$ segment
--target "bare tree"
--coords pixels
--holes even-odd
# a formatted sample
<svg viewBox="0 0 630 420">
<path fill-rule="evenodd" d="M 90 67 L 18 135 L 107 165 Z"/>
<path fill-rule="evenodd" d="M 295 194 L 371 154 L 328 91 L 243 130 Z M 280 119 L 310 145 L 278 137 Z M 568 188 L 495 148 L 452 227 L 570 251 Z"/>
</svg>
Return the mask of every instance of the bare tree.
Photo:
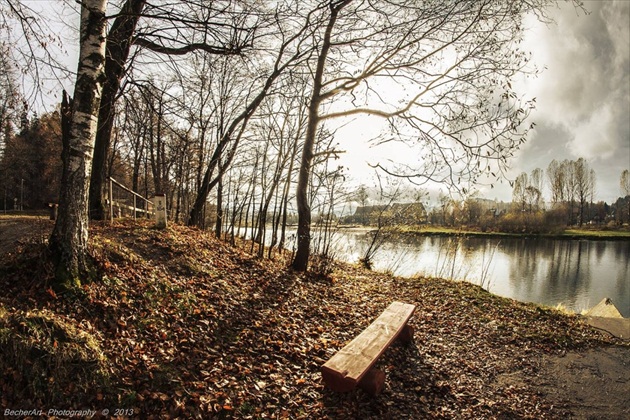
<svg viewBox="0 0 630 420">
<path fill-rule="evenodd" d="M 127 92 L 123 99 L 123 110 L 124 122 L 119 128 L 125 133 L 126 147 L 129 148 L 127 161 L 131 161 L 132 171 L 131 187 L 133 191 L 139 192 L 143 165 L 147 152 L 148 132 L 152 127 L 145 123 L 151 119 L 151 111 L 138 90 L 134 90 Z M 145 187 L 144 194 L 146 197 L 148 192 Z"/>
<path fill-rule="evenodd" d="M 531 173 L 529 177 L 526 173 L 521 173 L 515 180 L 513 184 L 513 202 L 519 205 L 520 211 L 525 212 L 526 210 L 531 213 L 542 208 L 542 185 L 543 171 L 537 167 Z"/>
<path fill-rule="evenodd" d="M 579 216 L 578 223 L 581 227 L 586 220 L 586 210 L 595 188 L 595 177 L 594 172 L 590 169 L 588 164 L 584 158 L 579 158 L 578 160 L 573 162 L 575 183 L 576 193 L 578 201 L 579 211 Z"/>
<path fill-rule="evenodd" d="M 191 192 L 193 201 L 203 184 L 204 174 L 210 157 L 228 129 L 231 122 L 241 111 L 247 100 L 247 95 L 250 88 L 253 68 L 249 66 L 236 65 L 229 57 L 210 57 L 206 54 L 193 54 L 190 69 L 184 71 L 179 64 L 175 71 L 182 93 L 178 100 L 178 114 L 184 116 L 189 127 L 186 131 L 190 134 L 193 144 L 190 151 L 194 159 L 191 168 L 194 172 L 195 184 Z M 223 207 L 223 186 L 220 179 L 216 194 L 218 219 L 222 217 Z M 217 164 L 221 172 L 227 171 L 226 160 L 219 159 Z M 217 219 L 215 226 L 219 228 Z M 190 214 L 190 207 L 186 213 Z"/>
<path fill-rule="evenodd" d="M 250 86 L 247 103 L 242 107 L 242 111 L 231 120 L 212 153 L 188 221 L 188 225 L 198 225 L 201 218 L 201 211 L 211 190 L 219 181 L 233 160 L 239 147 L 241 139 L 247 128 L 248 124 L 263 101 L 270 94 L 276 82 L 286 71 L 299 65 L 312 51 L 312 45 L 306 42 L 316 19 L 316 13 L 322 8 L 318 6 L 309 11 L 303 16 L 297 16 L 301 19 L 296 23 L 294 15 L 298 12 L 290 6 L 285 9 L 278 9 L 275 14 L 277 23 L 278 39 L 274 40 L 277 51 L 273 57 L 267 57 L 264 61 L 272 61 L 271 65 L 265 65 L 263 76 L 258 78 L 258 83 Z M 218 166 L 221 161 L 223 169 Z M 280 20 L 285 17 L 285 21 Z M 214 173 L 218 169 L 218 173 Z"/>
<path fill-rule="evenodd" d="M 108 0 L 83 0 L 81 10 L 79 61 L 74 92 L 74 98 L 66 130 L 62 126 L 64 149 L 62 157 L 64 164 L 58 216 L 49 244 L 55 263 L 57 284 L 64 288 L 70 288 L 79 285 L 82 278 L 91 272 L 87 254 L 88 236 L 88 191 L 101 91 L 104 80 L 105 42 L 107 23 L 105 14 Z"/>
<path fill-rule="evenodd" d="M 308 107 L 308 120 L 300 167 L 298 175 L 298 183 L 296 191 L 296 198 L 299 218 L 297 232 L 297 251 L 292 264 L 293 268 L 299 271 L 307 271 L 310 249 L 311 208 L 307 197 L 309 180 L 311 172 L 318 126 L 320 122 L 319 108 L 321 103 L 325 98 L 323 91 L 326 62 L 332 43 L 333 30 L 340 12 L 345 7 L 352 1 L 347 1 L 329 2 L 328 6 L 330 14 L 323 35 L 321 47 L 318 52 L 315 71 L 313 78 L 313 88 Z"/>
<path fill-rule="evenodd" d="M 537 209 L 542 209 L 544 204 L 543 195 L 543 189 L 544 171 L 539 168 L 535 168 L 530 175 L 530 185 L 535 191 L 536 199 L 531 202 L 532 206 L 533 206 Z"/>
<path fill-rule="evenodd" d="M 369 194 L 367 189 L 365 185 L 361 184 L 357 190 L 355 196 L 356 200 L 358 204 L 357 214 L 360 209 L 361 217 L 361 225 L 367 225 L 366 212 L 366 207 L 369 200 Z"/>
<path fill-rule="evenodd" d="M 376 217 L 376 229 L 370 232 L 371 237 L 368 246 L 359 261 L 366 269 L 372 269 L 373 259 L 390 236 L 390 233 L 385 230 L 397 216 L 391 213 L 392 206 L 396 200 L 400 199 L 402 194 L 402 188 L 400 180 L 389 186 L 385 187 L 381 178 L 377 173 L 377 177 L 379 189 L 379 195 L 377 199 L 380 205 L 375 207 Z"/>
<path fill-rule="evenodd" d="M 52 90 L 50 82 L 55 81 L 54 88 L 58 87 L 62 81 L 72 76 L 72 71 L 68 70 L 60 58 L 64 55 L 63 41 L 57 31 L 53 30 L 50 25 L 51 17 L 47 12 L 45 16 L 35 2 L 27 2 L 19 0 L 0 0 L 0 32 L 3 41 L 1 48 L 2 60 L 10 64 L 28 81 L 20 86 L 24 101 L 30 105 L 39 100 L 43 99 L 43 95 Z M 56 10 L 66 7 L 67 0 L 55 3 Z"/>
<path fill-rule="evenodd" d="M 469 223 L 473 225 L 478 225 L 480 220 L 483 213 L 483 208 L 475 194 L 474 194 L 467 197 L 464 201 L 464 206 L 465 222 Z"/>
<path fill-rule="evenodd" d="M 520 207 L 520 211 L 524 212 L 526 208 L 527 200 L 528 195 L 527 190 L 529 186 L 528 174 L 524 172 L 515 178 L 513 185 L 512 202 Z"/>
<path fill-rule="evenodd" d="M 298 229 L 298 249 L 292 266 L 297 270 L 306 270 L 308 265 L 311 218 L 306 196 L 316 133 L 319 124 L 329 120 L 360 115 L 371 115 L 389 119 L 395 138 L 417 144 L 422 153 L 418 168 L 408 165 L 401 170 L 377 164 L 382 171 L 420 183 L 430 181 L 446 183 L 466 193 L 465 183 L 474 183 L 483 172 L 498 177 L 504 173 L 508 160 L 525 140 L 525 135 L 531 127 L 524 123 L 533 105 L 531 101 L 521 101 L 512 88 L 510 79 L 526 68 L 528 57 L 518 49 L 524 15 L 530 11 L 545 20 L 544 9 L 550 2 L 545 0 L 506 2 L 501 0 L 432 2 L 428 4 L 395 0 L 377 3 L 363 1 L 327 1 L 326 20 L 315 42 L 319 45 L 312 64 L 313 84 L 309 108 L 309 117 L 296 193 L 299 218 Z M 329 110 L 323 114 L 319 113 L 322 106 Z"/>
<path fill-rule="evenodd" d="M 551 192 L 551 198 L 554 205 L 563 204 L 566 209 L 567 224 L 572 224 L 576 222 L 581 225 L 585 222 L 586 216 L 586 211 L 590 200 L 592 203 L 595 190 L 595 175 L 594 171 L 590 169 L 584 158 L 579 158 L 577 161 L 565 160 L 561 162 L 554 160 L 549 164 L 547 171 L 547 176 Z M 577 212 L 577 221 L 574 217 L 576 202 L 578 207 Z"/>
<path fill-rule="evenodd" d="M 630 193 L 630 172 L 627 168 L 621 173 L 620 180 L 620 185 L 622 197 L 626 199 L 628 208 L 627 209 L 628 219 L 630 222 L 630 197 L 629 199 Z"/>
<path fill-rule="evenodd" d="M 567 224 L 571 225 L 575 223 L 574 211 L 576 202 L 577 189 L 574 162 L 569 160 L 564 160 L 562 163 L 562 170 L 564 173 L 563 196 L 565 197 L 565 201 L 567 205 Z"/>
<path fill-rule="evenodd" d="M 263 246 L 265 242 L 266 228 L 271 205 L 273 200 L 278 205 L 285 206 L 282 202 L 288 193 L 283 191 L 281 200 L 279 195 L 282 178 L 286 179 L 284 185 L 290 184 L 293 170 L 293 163 L 297 150 L 297 144 L 302 136 L 304 115 L 303 114 L 302 99 L 297 93 L 293 95 L 286 95 L 267 99 L 261 107 L 261 115 L 253 128 L 256 138 L 264 140 L 264 156 L 275 156 L 275 160 L 266 164 L 263 155 L 263 161 L 261 175 L 261 192 L 263 196 L 260 203 L 256 240 L 260 245 L 259 256 L 263 256 Z M 269 249 L 269 256 L 272 248 L 278 243 L 278 235 L 279 219 L 272 216 L 272 238 Z M 281 212 L 275 209 L 274 213 L 279 218 Z"/>
<path fill-rule="evenodd" d="M 115 104 L 119 95 L 122 81 L 132 67 L 129 62 L 132 58 L 137 60 L 141 52 L 151 60 L 157 55 L 162 62 L 167 57 L 175 57 L 184 56 L 198 51 L 213 55 L 241 55 L 253 42 L 260 12 L 251 10 L 247 2 L 218 1 L 214 2 L 202 2 L 191 0 L 179 2 L 161 2 L 149 3 L 145 0 L 126 0 L 113 22 L 107 36 L 107 59 L 105 67 L 106 78 L 103 89 L 103 96 L 99 113 L 99 123 L 90 188 L 90 207 L 93 218 L 100 219 L 104 216 L 103 186 L 106 170 L 106 158 L 110 145 Z"/>
<path fill-rule="evenodd" d="M 554 159 L 549 163 L 546 174 L 550 189 L 551 193 L 551 202 L 555 205 L 564 202 L 564 183 L 566 182 L 562 168 L 562 164 Z"/>
</svg>

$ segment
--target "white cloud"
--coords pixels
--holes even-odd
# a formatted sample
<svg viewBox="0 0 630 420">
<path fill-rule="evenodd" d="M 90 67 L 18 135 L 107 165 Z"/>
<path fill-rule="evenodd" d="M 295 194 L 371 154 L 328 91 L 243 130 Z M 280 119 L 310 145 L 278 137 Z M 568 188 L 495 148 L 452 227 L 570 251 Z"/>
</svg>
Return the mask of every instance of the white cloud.
<svg viewBox="0 0 630 420">
<path fill-rule="evenodd" d="M 552 15 L 556 23 L 547 27 L 531 19 L 526 22 L 532 30 L 525 35 L 525 46 L 533 52 L 533 60 L 539 68 L 547 68 L 538 78 L 531 78 L 521 82 L 518 88 L 528 97 L 536 97 L 538 106 L 531 119 L 539 125 L 514 163 L 513 173 L 528 172 L 536 167 L 545 168 L 552 159 L 566 159 L 587 158 L 599 179 L 598 198 L 611 202 L 618 196 L 617 180 L 622 170 L 630 167 L 630 1 L 593 1 L 584 3 L 590 13 L 586 15 L 576 9 L 569 3 L 563 3 Z"/>
<path fill-rule="evenodd" d="M 575 137 L 568 142 L 570 152 L 576 157 L 582 157 L 588 160 L 597 158 L 603 160 L 611 158 L 619 146 L 615 137 L 615 131 L 613 128 L 615 121 L 608 104 L 592 112 L 588 119 L 580 122 L 576 125 L 574 131 Z"/>
</svg>

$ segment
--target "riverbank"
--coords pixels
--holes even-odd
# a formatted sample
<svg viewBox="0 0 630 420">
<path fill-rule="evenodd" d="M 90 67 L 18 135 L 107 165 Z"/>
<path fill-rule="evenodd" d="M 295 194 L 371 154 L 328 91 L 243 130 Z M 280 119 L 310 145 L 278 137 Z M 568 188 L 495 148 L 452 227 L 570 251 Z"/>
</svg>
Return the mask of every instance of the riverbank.
<svg viewBox="0 0 630 420">
<path fill-rule="evenodd" d="M 394 226 L 386 229 L 387 232 L 402 235 L 437 236 L 467 236 L 493 238 L 503 238 L 507 237 L 516 238 L 530 238 L 563 239 L 588 240 L 615 240 L 630 241 L 630 229 L 611 230 L 589 229 L 566 229 L 562 231 L 550 233 L 517 233 L 486 231 L 425 226 Z M 369 230 L 375 230 L 374 227 Z"/>
<path fill-rule="evenodd" d="M 86 407 L 102 412 L 119 408 L 138 417 L 295 418 L 549 418 L 584 417 L 590 410 L 571 390 L 582 385 L 569 379 L 578 371 L 573 366 L 555 368 L 551 361 L 592 353 L 602 358 L 612 351 L 617 361 L 597 374 L 613 383 L 604 399 L 597 386 L 588 389 L 595 408 L 614 419 L 628 414 L 628 377 L 617 378 L 629 359 L 629 345 L 589 326 L 581 316 L 571 316 L 545 307 L 497 297 L 472 284 L 435 279 L 405 279 L 363 270 L 354 265 L 334 263 L 330 276 L 292 272 L 283 257 L 263 261 L 213 238 L 209 233 L 174 225 L 161 232 L 145 221 L 114 223 L 92 225 L 90 249 L 103 279 L 84 286 L 79 294 L 59 297 L 46 286 L 51 273 L 38 239 L 21 241 L 3 248 L 11 250 L 0 259 L 0 281 L 5 292 L 0 298 L 1 363 L 0 384 L 2 409 L 34 407 L 67 409 Z M 416 334 L 411 347 L 392 347 L 377 365 L 388 374 L 385 391 L 374 399 L 360 390 L 346 394 L 333 393 L 323 387 L 318 367 L 371 322 L 394 299 L 417 305 L 411 324 Z M 552 390 L 557 386 L 568 393 L 556 396 Z"/>
</svg>

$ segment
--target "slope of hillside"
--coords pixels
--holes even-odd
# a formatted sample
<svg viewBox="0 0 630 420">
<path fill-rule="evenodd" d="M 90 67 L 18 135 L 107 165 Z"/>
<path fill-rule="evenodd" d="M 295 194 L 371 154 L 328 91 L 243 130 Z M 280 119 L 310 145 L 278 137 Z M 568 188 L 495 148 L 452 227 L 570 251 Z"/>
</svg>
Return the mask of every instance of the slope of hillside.
<svg viewBox="0 0 630 420">
<path fill-rule="evenodd" d="M 563 418 L 571 413 L 580 415 L 580 401 L 561 400 L 546 391 L 551 379 L 543 377 L 547 358 L 615 344 L 627 362 L 628 346 L 587 326 L 578 316 L 494 296 L 471 284 L 433 279 L 401 279 L 339 264 L 329 277 L 294 273 L 280 255 L 274 261 L 258 259 L 238 247 L 232 247 L 199 230 L 173 225 L 164 230 L 153 229 L 150 222 L 124 222 L 112 225 L 94 225 L 91 229 L 91 252 L 102 276 L 74 295 L 58 296 L 46 285 L 50 273 L 43 244 L 23 244 L 1 257 L 0 284 L 4 292 L 0 298 L 0 402 L 3 410 L 33 407 L 67 409 L 91 408 L 101 415 L 130 417 L 179 418 L 463 418 Z M 394 299 L 418 305 L 411 323 L 416 330 L 413 346 L 390 348 L 377 364 L 387 375 L 386 389 L 375 399 L 358 390 L 344 395 L 324 389 L 318 367 L 370 323 Z M 622 393 L 616 406 L 602 412 L 615 416 L 629 409 Z M 619 384 L 620 392 L 628 389 L 628 381 Z"/>
</svg>

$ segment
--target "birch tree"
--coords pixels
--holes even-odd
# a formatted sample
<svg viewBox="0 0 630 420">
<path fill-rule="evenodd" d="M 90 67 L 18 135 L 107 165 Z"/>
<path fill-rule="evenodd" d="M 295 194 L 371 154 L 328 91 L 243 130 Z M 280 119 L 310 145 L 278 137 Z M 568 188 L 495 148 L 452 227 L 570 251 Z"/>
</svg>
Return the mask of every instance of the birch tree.
<svg viewBox="0 0 630 420">
<path fill-rule="evenodd" d="M 88 261 L 87 247 L 88 241 L 88 193 L 91 168 L 102 88 L 104 81 L 105 46 L 107 22 L 106 15 L 107 0 L 83 0 L 81 6 L 79 60 L 74 91 L 74 97 L 66 127 L 62 128 L 64 150 L 62 156 L 64 164 L 58 216 L 49 244 L 55 265 L 56 283 L 62 290 L 80 285 L 81 279 L 90 274 L 92 270 Z"/>
</svg>

